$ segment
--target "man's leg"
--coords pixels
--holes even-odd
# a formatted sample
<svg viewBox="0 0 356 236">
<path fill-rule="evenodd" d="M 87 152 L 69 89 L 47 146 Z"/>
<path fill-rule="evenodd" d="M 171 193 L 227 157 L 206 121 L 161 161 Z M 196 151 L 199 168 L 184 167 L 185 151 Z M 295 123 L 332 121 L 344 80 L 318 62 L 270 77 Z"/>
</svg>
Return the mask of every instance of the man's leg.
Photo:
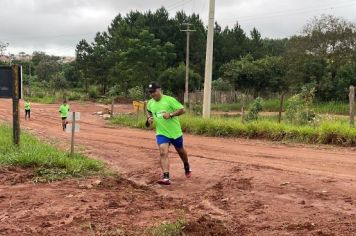
<svg viewBox="0 0 356 236">
<path fill-rule="evenodd" d="M 190 178 L 191 176 L 191 171 L 189 162 L 188 157 L 188 155 L 184 147 L 180 148 L 177 148 L 176 146 L 176 150 L 180 157 L 184 165 L 185 174 L 187 178 Z"/>
<path fill-rule="evenodd" d="M 181 138 L 175 139 L 173 143 L 177 152 L 179 155 L 184 165 L 185 174 L 187 178 L 191 177 L 191 171 L 189 163 L 187 151 L 185 149 L 183 143 L 183 137 L 179 137 Z"/>
<path fill-rule="evenodd" d="M 178 147 L 175 148 L 181 159 L 183 163 L 187 163 L 189 162 L 188 159 L 188 155 L 184 147 L 180 148 L 176 148 Z"/>
<path fill-rule="evenodd" d="M 25 110 L 25 120 L 27 120 L 27 110 Z"/>
<path fill-rule="evenodd" d="M 31 119 L 31 114 L 30 110 L 28 110 L 28 115 L 30 121 Z"/>
<path fill-rule="evenodd" d="M 168 153 L 169 149 L 169 143 L 164 143 L 159 145 L 160 157 L 160 161 L 161 167 L 163 174 L 163 181 L 158 183 L 165 184 L 164 182 L 165 182 L 170 185 L 169 166 L 170 168 L 169 163 Z"/>
<path fill-rule="evenodd" d="M 66 120 L 64 119 L 62 119 L 62 126 L 64 132 L 65 130 L 66 126 L 65 122 L 66 124 Z"/>
</svg>

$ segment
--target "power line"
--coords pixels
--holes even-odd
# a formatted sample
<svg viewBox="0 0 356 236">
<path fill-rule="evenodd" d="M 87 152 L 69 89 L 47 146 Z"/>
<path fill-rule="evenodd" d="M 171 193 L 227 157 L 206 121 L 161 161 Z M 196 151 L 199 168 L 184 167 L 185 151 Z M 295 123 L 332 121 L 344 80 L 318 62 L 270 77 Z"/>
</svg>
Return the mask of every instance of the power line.
<svg viewBox="0 0 356 236">
<path fill-rule="evenodd" d="M 194 0 L 183 0 L 183 2 L 181 4 L 169 9 L 166 10 L 169 12 L 175 10 L 179 8 L 188 4 Z"/>
<path fill-rule="evenodd" d="M 274 12 L 273 14 L 264 15 L 259 17 L 257 16 L 243 16 L 233 21 L 255 22 L 256 20 L 276 17 L 290 15 L 296 15 L 304 13 L 317 11 L 324 10 L 330 10 L 347 7 L 356 4 L 355 0 L 350 2 L 344 2 L 344 4 L 336 5 L 330 5 L 326 7 L 320 8 L 308 8 L 292 9 L 281 11 Z"/>
<path fill-rule="evenodd" d="M 165 8 L 171 8 L 176 6 L 180 4 L 183 4 L 181 3 L 187 0 L 177 0 L 179 1 L 175 1 L 174 3 L 166 5 Z"/>
</svg>

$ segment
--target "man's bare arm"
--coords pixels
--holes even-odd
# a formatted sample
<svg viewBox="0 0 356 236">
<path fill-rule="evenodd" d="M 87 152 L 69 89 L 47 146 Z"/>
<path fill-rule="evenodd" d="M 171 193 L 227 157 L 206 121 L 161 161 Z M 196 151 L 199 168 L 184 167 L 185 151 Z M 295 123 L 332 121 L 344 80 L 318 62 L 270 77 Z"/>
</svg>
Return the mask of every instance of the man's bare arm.
<svg viewBox="0 0 356 236">
<path fill-rule="evenodd" d="M 176 112 L 171 113 L 171 117 L 179 116 L 182 115 L 186 112 L 184 108 L 180 109 L 175 111 Z"/>
</svg>

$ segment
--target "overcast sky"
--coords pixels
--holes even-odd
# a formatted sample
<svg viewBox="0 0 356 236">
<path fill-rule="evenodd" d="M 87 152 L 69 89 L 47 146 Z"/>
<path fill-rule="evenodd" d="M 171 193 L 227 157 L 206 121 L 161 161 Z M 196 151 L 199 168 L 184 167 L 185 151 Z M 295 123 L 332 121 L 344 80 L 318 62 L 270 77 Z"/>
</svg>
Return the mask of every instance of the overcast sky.
<svg viewBox="0 0 356 236">
<path fill-rule="evenodd" d="M 179 10 L 183 9 L 189 13 L 194 12 L 199 13 L 206 24 L 208 16 L 208 0 L 0 0 L 0 42 L 6 42 L 10 44 L 7 52 L 16 53 L 23 51 L 31 53 L 35 50 L 44 51 L 50 54 L 73 56 L 76 44 L 83 38 L 91 41 L 97 31 L 102 31 L 106 30 L 111 21 L 118 13 L 125 14 L 131 10 L 145 11 L 150 9 L 154 10 L 162 6 L 166 7 L 172 16 Z M 356 0 L 216 0 L 216 21 L 223 26 L 231 26 L 238 20 L 244 30 L 250 31 L 254 26 L 260 31 L 263 37 L 271 37 L 276 38 L 287 37 L 300 32 L 304 24 L 314 16 L 325 14 L 332 14 L 356 23 Z"/>
</svg>

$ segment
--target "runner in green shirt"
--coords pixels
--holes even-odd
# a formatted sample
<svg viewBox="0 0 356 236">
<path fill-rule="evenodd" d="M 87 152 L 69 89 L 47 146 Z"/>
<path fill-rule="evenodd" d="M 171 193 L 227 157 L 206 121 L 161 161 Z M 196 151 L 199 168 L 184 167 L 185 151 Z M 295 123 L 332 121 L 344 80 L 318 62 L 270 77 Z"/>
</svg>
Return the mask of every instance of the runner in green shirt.
<svg viewBox="0 0 356 236">
<path fill-rule="evenodd" d="M 70 109 L 69 105 L 68 105 L 66 100 L 64 100 L 62 105 L 60 106 L 59 111 L 62 121 L 62 125 L 63 131 L 65 131 L 67 123 L 67 118 L 69 114 Z"/>
<path fill-rule="evenodd" d="M 154 122 L 156 125 L 156 138 L 160 152 L 160 161 L 163 174 L 162 178 L 157 183 L 164 185 L 169 185 L 171 184 L 169 172 L 169 157 L 168 159 L 169 146 L 173 145 L 178 153 L 184 165 L 185 174 L 187 178 L 191 177 L 191 171 L 186 150 L 183 145 L 183 134 L 179 120 L 177 116 L 184 114 L 185 112 L 184 106 L 175 99 L 175 98 L 162 94 L 159 84 L 153 81 L 149 86 L 148 90 L 152 99 L 148 102 L 147 107 L 148 115 L 146 125 L 149 126 Z"/>
<path fill-rule="evenodd" d="M 30 120 L 30 115 L 31 105 L 29 100 L 27 99 L 26 99 L 24 105 L 25 113 L 25 117 L 26 121 L 28 116 L 29 120 Z"/>
</svg>

